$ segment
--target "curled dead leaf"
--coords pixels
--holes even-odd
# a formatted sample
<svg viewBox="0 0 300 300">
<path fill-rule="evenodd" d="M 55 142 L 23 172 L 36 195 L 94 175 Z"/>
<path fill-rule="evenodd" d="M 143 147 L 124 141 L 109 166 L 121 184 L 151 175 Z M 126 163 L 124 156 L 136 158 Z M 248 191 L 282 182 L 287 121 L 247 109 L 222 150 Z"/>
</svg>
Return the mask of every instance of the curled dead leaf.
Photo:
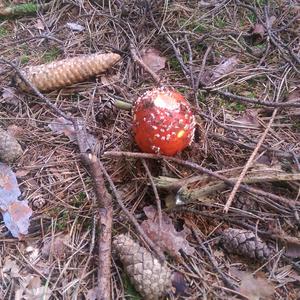
<svg viewBox="0 0 300 300">
<path fill-rule="evenodd" d="M 190 234 L 190 230 L 186 226 L 181 232 L 177 231 L 172 223 L 172 220 L 163 212 L 162 215 L 161 229 L 159 225 L 158 215 L 156 209 L 152 206 L 147 206 L 149 207 L 144 207 L 144 211 L 148 219 L 143 221 L 141 225 L 145 232 L 153 242 L 159 246 L 162 250 L 167 252 L 173 256 L 180 256 L 180 249 L 188 255 L 192 255 L 194 253 L 195 249 L 189 245 L 189 243 L 186 239 L 187 235 Z"/>
<path fill-rule="evenodd" d="M 141 50 L 141 57 L 143 61 L 153 72 L 157 72 L 160 70 L 165 68 L 166 58 L 162 56 L 161 55 L 160 51 L 154 48 L 145 48 Z"/>
</svg>

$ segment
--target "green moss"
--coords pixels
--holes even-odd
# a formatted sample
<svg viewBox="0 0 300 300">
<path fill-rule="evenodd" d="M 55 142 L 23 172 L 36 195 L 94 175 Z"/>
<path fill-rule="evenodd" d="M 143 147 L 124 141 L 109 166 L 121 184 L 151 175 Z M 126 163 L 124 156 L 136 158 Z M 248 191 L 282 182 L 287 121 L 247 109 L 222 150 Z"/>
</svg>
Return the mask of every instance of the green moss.
<svg viewBox="0 0 300 300">
<path fill-rule="evenodd" d="M 260 43 L 262 44 L 257 44 L 253 46 L 259 49 L 265 49 L 266 48 L 266 44 L 264 43 Z"/>
<path fill-rule="evenodd" d="M 247 14 L 249 20 L 253 23 L 255 23 L 257 19 L 256 15 L 252 12 L 249 12 L 248 15 Z"/>
<path fill-rule="evenodd" d="M 53 48 L 51 49 L 50 49 L 43 54 L 42 58 L 43 62 L 48 63 L 53 61 L 57 59 L 60 53 L 60 50 L 57 48 Z"/>
<path fill-rule="evenodd" d="M 28 3 L 24 4 L 21 4 L 17 5 L 12 8 L 14 16 L 15 15 L 22 15 L 31 14 L 37 12 L 38 9 L 38 5 L 33 3 Z"/>
<path fill-rule="evenodd" d="M 1 26 L 0 27 L 0 38 L 2 38 L 8 35 L 8 31 L 5 27 Z"/>
<path fill-rule="evenodd" d="M 187 88 L 183 87 L 179 87 L 178 90 L 180 93 L 185 94 L 187 90 Z"/>
<path fill-rule="evenodd" d="M 200 24 L 198 24 L 194 23 L 194 27 L 195 26 L 192 31 L 196 33 L 204 33 L 206 31 L 206 27 L 204 25 Z"/>
<path fill-rule="evenodd" d="M 245 104 L 241 103 L 237 103 L 239 102 L 235 103 L 232 103 L 228 105 L 228 108 L 234 110 L 238 112 L 242 112 L 246 110 L 246 108 L 247 108 Z"/>
<path fill-rule="evenodd" d="M 300 121 L 297 121 L 299 122 L 295 122 L 292 126 L 292 130 L 293 129 L 297 131 L 299 131 L 300 129 Z"/>
<path fill-rule="evenodd" d="M 194 49 L 198 52 L 203 52 L 207 49 L 206 45 L 198 43 L 200 44 L 196 45 Z"/>
<path fill-rule="evenodd" d="M 77 195 L 76 195 L 74 199 L 72 204 L 76 207 L 78 207 L 82 206 L 82 205 L 86 200 L 86 196 L 85 192 L 81 192 Z"/>
<path fill-rule="evenodd" d="M 57 222 L 56 227 L 57 230 L 62 231 L 66 229 L 67 227 L 68 220 L 69 218 L 68 213 L 67 211 L 63 211 L 61 214 L 61 215 Z"/>
<path fill-rule="evenodd" d="M 21 64 L 25 64 L 29 62 L 30 58 L 28 55 L 22 55 L 20 58 L 20 60 Z"/>
<path fill-rule="evenodd" d="M 205 97 L 203 93 L 199 92 L 198 97 L 197 98 L 199 103 L 205 103 Z"/>
<path fill-rule="evenodd" d="M 178 21 L 179 28 L 180 27 L 181 27 L 187 30 L 192 31 L 196 33 L 205 33 L 203 32 L 207 31 L 207 27 L 198 21 L 193 21 L 189 19 L 180 18 Z"/>
<path fill-rule="evenodd" d="M 214 20 L 214 25 L 218 28 L 224 28 L 226 25 L 226 21 L 223 19 L 219 17 L 216 17 Z"/>
<path fill-rule="evenodd" d="M 250 91 L 246 93 L 245 96 L 249 98 L 253 98 L 252 99 L 256 98 L 256 95 L 254 94 L 255 93 Z"/>
<path fill-rule="evenodd" d="M 186 65 L 187 62 L 188 64 L 189 58 L 188 52 L 187 54 L 186 52 L 182 54 L 183 61 Z"/>
<path fill-rule="evenodd" d="M 263 6 L 267 4 L 267 1 L 265 0 L 255 0 L 255 3 L 260 6 Z"/>
<path fill-rule="evenodd" d="M 242 112 L 246 110 L 247 106 L 245 104 L 237 102 L 232 102 L 230 103 L 225 100 L 221 99 L 219 100 L 220 106 L 222 106 L 226 108 L 226 109 L 233 110 L 238 112 Z"/>
<path fill-rule="evenodd" d="M 179 62 L 176 57 L 174 57 L 170 59 L 169 62 L 171 69 L 175 71 L 180 71 L 181 69 L 180 63 Z"/>
</svg>

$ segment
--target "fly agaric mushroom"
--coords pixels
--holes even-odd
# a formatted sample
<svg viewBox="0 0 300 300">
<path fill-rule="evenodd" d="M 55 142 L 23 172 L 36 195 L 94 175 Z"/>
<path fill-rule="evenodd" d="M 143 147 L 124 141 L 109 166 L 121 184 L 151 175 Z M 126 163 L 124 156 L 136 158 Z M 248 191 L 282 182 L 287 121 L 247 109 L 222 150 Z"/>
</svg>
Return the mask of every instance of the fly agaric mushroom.
<svg viewBox="0 0 300 300">
<path fill-rule="evenodd" d="M 191 144 L 194 138 L 195 124 L 195 118 L 191 110 L 191 106 L 181 93 L 172 88 L 160 87 L 147 92 L 137 99 L 133 107 L 133 129 L 135 140 L 138 146 L 143 152 L 154 153 L 171 156 L 181 151 Z"/>
</svg>

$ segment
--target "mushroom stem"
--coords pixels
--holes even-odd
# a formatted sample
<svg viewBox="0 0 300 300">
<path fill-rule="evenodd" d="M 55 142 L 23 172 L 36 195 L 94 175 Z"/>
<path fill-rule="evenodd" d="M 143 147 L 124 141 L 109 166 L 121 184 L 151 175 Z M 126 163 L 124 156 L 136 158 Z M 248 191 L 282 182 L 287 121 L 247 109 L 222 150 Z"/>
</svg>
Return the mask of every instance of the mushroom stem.
<svg viewBox="0 0 300 300">
<path fill-rule="evenodd" d="M 116 100 L 114 103 L 115 107 L 119 109 L 130 111 L 132 107 L 132 104 L 131 103 L 120 100 Z"/>
</svg>

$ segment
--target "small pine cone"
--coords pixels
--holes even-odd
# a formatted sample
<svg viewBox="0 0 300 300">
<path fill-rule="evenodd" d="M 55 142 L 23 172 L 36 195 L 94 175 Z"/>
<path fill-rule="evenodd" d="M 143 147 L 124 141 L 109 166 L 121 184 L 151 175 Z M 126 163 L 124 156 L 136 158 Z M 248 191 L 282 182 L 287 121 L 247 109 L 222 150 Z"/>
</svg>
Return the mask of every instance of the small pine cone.
<svg viewBox="0 0 300 300">
<path fill-rule="evenodd" d="M 16 139 L 6 131 L 2 129 L 0 129 L 0 161 L 7 163 L 10 163 L 14 161 L 20 156 L 22 155 L 23 151 L 20 145 Z"/>
<path fill-rule="evenodd" d="M 49 91 L 64 87 L 76 83 L 81 82 L 89 78 L 107 70 L 120 60 L 120 55 L 115 53 L 98 54 L 82 55 L 77 57 L 69 58 L 47 64 L 26 67 L 21 70 L 22 74 L 40 91 Z M 28 91 L 29 89 L 27 85 L 16 75 L 15 80 L 16 84 L 21 90 Z"/>
<path fill-rule="evenodd" d="M 113 115 L 116 113 L 117 109 L 115 105 L 114 106 L 114 101 L 110 99 L 106 100 L 106 99 L 102 101 L 102 102 L 97 109 L 98 112 L 96 117 L 99 122 L 100 122 L 106 119 L 114 120 Z"/>
<path fill-rule="evenodd" d="M 159 299 L 164 293 L 170 289 L 172 285 L 171 280 L 171 270 L 166 265 L 162 265 L 158 260 L 151 255 L 151 253 L 134 241 L 128 236 L 122 234 L 115 237 L 113 244 L 118 255 L 123 264 L 124 268 L 136 290 L 146 299 L 150 300 Z"/>
<path fill-rule="evenodd" d="M 230 253 L 239 255 L 253 259 L 261 261 L 267 260 L 271 256 L 272 252 L 270 248 L 258 237 L 251 231 L 231 228 L 227 228 L 229 229 L 224 230 L 222 234 L 221 242 L 226 250 Z"/>
</svg>

